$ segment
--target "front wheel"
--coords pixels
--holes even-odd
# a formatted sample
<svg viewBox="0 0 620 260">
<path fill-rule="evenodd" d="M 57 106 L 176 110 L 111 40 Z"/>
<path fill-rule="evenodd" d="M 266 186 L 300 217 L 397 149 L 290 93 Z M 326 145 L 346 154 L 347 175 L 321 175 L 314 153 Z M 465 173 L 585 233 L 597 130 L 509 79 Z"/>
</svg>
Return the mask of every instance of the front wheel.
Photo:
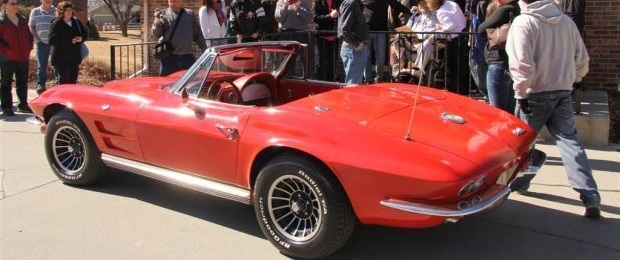
<svg viewBox="0 0 620 260">
<path fill-rule="evenodd" d="M 273 160 L 259 173 L 254 190 L 254 208 L 261 228 L 266 237 L 284 254 L 300 258 L 322 258 L 334 252 L 347 242 L 352 233 L 356 223 L 356 218 L 348 200 L 342 188 L 337 181 L 326 168 L 306 158 L 299 156 L 283 156 Z"/>
<path fill-rule="evenodd" d="M 49 164 L 59 179 L 65 183 L 75 185 L 88 185 L 93 184 L 101 180 L 104 176 L 106 168 L 101 159 L 101 155 L 85 125 L 76 115 L 68 111 L 63 111 L 58 114 L 53 116 L 49 122 L 45 137 L 45 148 Z"/>
</svg>

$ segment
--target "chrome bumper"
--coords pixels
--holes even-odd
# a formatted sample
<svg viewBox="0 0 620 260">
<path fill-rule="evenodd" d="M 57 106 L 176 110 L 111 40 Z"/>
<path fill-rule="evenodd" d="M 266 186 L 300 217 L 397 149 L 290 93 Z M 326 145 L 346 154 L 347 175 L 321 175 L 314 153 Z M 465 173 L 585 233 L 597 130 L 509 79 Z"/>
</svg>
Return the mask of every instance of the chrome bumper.
<svg viewBox="0 0 620 260">
<path fill-rule="evenodd" d="M 459 207 L 459 209 L 453 209 L 437 206 L 394 199 L 389 199 L 379 202 L 385 206 L 403 211 L 425 215 L 445 217 L 455 219 L 494 208 L 505 201 L 511 191 L 519 190 L 523 185 L 528 184 L 542 166 L 546 160 L 546 154 L 539 150 L 533 149 L 530 153 L 529 166 L 527 170 L 519 172 L 515 178 L 507 185 L 496 184 L 487 189 L 484 193 L 476 196 L 470 201 L 464 201 L 468 207 Z"/>
<path fill-rule="evenodd" d="M 403 211 L 425 215 L 445 217 L 461 217 L 481 212 L 495 207 L 503 202 L 511 191 L 509 187 L 502 185 L 498 185 L 496 184 L 488 189 L 481 197 L 482 199 L 469 207 L 461 209 L 450 209 L 436 206 L 393 199 L 384 200 L 380 202 L 382 205 Z"/>
</svg>

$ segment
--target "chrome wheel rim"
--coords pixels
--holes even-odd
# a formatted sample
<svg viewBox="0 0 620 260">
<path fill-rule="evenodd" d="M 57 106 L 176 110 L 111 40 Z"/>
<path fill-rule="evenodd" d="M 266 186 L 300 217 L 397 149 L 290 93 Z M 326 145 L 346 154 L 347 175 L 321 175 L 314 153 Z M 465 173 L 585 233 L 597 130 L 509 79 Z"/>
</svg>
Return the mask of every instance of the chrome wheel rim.
<svg viewBox="0 0 620 260">
<path fill-rule="evenodd" d="M 268 199 L 268 208 L 271 219 L 276 229 L 284 236 L 290 240 L 298 242 L 304 242 L 313 238 L 317 233 L 322 223 L 322 215 L 323 209 L 316 192 L 306 180 L 296 176 L 287 175 L 279 178 L 271 184 Z"/>
<path fill-rule="evenodd" d="M 52 144 L 53 156 L 58 166 L 62 169 L 64 174 L 75 175 L 85 166 L 85 155 L 84 142 L 79 133 L 74 127 L 64 126 L 58 129 L 54 134 Z"/>
</svg>

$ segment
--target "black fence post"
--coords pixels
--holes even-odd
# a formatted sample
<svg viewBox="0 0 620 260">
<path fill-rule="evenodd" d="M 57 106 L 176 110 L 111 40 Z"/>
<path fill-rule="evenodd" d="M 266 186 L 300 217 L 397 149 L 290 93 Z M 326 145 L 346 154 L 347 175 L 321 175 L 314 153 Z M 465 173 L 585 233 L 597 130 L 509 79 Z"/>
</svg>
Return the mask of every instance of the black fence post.
<svg viewBox="0 0 620 260">
<path fill-rule="evenodd" d="M 110 80 L 115 80 L 115 47 L 116 46 L 112 45 L 110 47 L 110 62 L 111 60 L 110 69 Z"/>
</svg>

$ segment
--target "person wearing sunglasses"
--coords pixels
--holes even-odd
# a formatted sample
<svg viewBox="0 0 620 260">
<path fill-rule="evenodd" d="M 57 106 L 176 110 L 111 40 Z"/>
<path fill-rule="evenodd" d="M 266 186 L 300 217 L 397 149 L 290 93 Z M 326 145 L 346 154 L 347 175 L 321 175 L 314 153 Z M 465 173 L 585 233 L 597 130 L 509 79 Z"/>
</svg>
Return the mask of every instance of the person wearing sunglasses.
<svg viewBox="0 0 620 260">
<path fill-rule="evenodd" d="M 17 112 L 32 113 L 27 102 L 27 94 L 28 64 L 30 53 L 33 48 L 33 38 L 29 30 L 28 23 L 28 18 L 18 12 L 18 4 L 17 0 L 1 0 L 3 10 L 0 14 L 0 72 L 1 76 L 0 87 L 0 105 L 3 112 L 3 116 L 14 116 L 13 105 L 12 80 L 15 76 L 16 88 L 16 92 L 19 102 L 17 108 Z"/>
</svg>

